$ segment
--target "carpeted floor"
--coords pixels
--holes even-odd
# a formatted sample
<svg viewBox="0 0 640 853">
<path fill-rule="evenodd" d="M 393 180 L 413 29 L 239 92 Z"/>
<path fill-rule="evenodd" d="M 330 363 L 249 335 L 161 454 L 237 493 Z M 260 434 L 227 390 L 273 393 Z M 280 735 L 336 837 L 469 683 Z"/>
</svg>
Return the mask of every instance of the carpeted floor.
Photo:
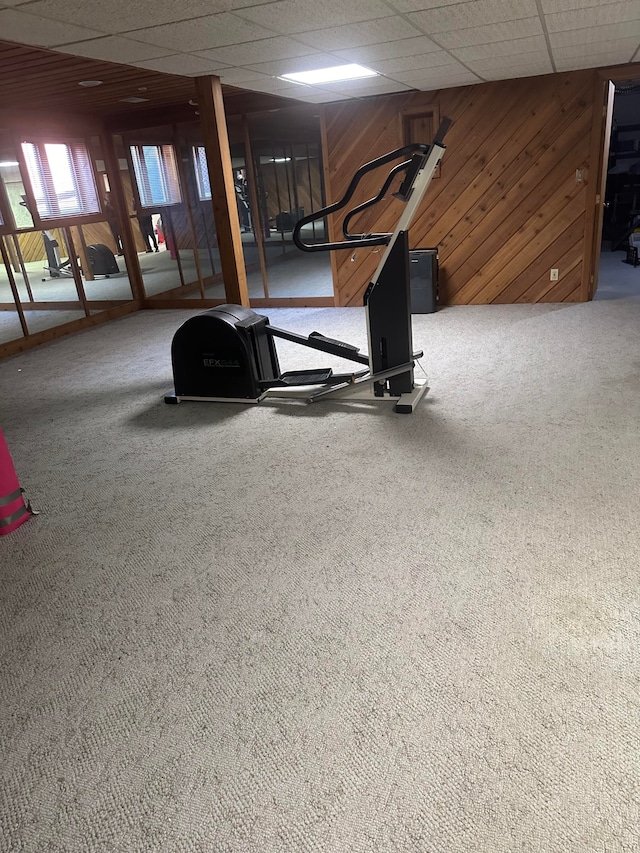
<svg viewBox="0 0 640 853">
<path fill-rule="evenodd" d="M 626 297 L 580 305 L 463 307 L 415 317 L 415 343 L 423 348 L 432 391 L 412 416 L 395 415 L 390 407 L 270 402 L 258 407 L 161 402 L 171 385 L 169 342 L 184 312 L 142 312 L 0 363 L 1 422 L 19 477 L 42 514 L 1 541 L 0 850 L 10 852 L 165 851 L 174 853 L 618 853 L 640 850 L 640 760 L 638 570 L 640 563 L 640 297 Z M 366 344 L 362 309 L 267 311 L 275 325 Z M 322 355 L 282 344 L 283 367 L 322 365 Z"/>
</svg>

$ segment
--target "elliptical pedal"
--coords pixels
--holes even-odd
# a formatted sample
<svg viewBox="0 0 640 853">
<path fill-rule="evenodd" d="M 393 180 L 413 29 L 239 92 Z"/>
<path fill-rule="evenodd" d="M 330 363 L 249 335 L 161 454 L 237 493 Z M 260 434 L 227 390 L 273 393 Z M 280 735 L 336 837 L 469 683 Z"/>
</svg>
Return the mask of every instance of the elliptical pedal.
<svg viewBox="0 0 640 853">
<path fill-rule="evenodd" d="M 330 381 L 334 371 L 330 368 L 325 369 L 315 369 L 292 371 L 284 372 L 279 378 L 279 382 L 286 386 L 299 386 L 325 383 Z"/>
</svg>

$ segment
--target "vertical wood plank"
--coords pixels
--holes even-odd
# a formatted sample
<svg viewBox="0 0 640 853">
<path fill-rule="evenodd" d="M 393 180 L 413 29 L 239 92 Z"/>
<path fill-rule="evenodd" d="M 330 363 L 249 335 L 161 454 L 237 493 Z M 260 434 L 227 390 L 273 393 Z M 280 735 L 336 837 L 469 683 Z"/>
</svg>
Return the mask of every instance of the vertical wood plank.
<svg viewBox="0 0 640 853">
<path fill-rule="evenodd" d="M 236 199 L 221 83 L 219 77 L 209 76 L 196 78 L 195 82 L 204 144 L 207 160 L 216 230 L 226 294 L 228 301 L 248 307 L 249 299 Z"/>
</svg>

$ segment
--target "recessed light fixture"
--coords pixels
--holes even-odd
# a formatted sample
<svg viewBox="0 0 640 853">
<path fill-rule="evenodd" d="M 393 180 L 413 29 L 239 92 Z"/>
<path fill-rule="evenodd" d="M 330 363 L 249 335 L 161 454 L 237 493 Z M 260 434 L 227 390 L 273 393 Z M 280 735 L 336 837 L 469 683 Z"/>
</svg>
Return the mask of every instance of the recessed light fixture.
<svg viewBox="0 0 640 853">
<path fill-rule="evenodd" d="M 341 65 L 307 71 L 298 72 L 281 75 L 280 79 L 310 85 L 315 85 L 346 80 L 378 76 L 378 73 L 370 69 L 357 64 Z"/>
<path fill-rule="evenodd" d="M 272 158 L 271 158 L 270 162 L 279 163 L 290 162 L 292 158 L 288 157 L 274 157 Z"/>
<path fill-rule="evenodd" d="M 102 85 L 103 81 L 95 80 L 87 80 L 83 81 L 80 81 L 78 85 L 89 88 L 91 87 L 95 87 L 101 85 Z"/>
<path fill-rule="evenodd" d="M 19 166 L 19 165 L 18 161 L 4 161 L 0 162 L 0 168 L 4 168 L 15 167 Z"/>
<path fill-rule="evenodd" d="M 125 98 L 119 100 L 124 103 L 130 103 L 135 104 L 149 101 L 151 99 L 147 98 L 134 96 Z"/>
</svg>

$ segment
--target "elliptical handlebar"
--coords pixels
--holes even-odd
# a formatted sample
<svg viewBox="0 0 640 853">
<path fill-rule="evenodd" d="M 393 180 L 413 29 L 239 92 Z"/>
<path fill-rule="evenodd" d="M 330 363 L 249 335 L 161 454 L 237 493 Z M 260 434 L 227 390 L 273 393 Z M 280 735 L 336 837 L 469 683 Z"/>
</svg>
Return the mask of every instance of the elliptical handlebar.
<svg viewBox="0 0 640 853">
<path fill-rule="evenodd" d="M 326 251 L 338 249 L 357 248 L 368 246 L 386 245 L 390 234 L 351 235 L 346 241 L 310 244 L 304 243 L 300 237 L 300 233 L 303 226 L 346 207 L 353 195 L 360 181 L 365 174 L 410 152 L 423 151 L 428 150 L 429 146 L 418 143 L 414 143 L 390 152 L 363 165 L 355 173 L 342 199 L 299 220 L 294 227 L 292 238 L 298 248 L 306 252 Z M 387 189 L 390 182 L 390 177 L 384 184 Z M 356 212 L 357 208 L 348 214 L 347 218 Z M 374 202 L 365 202 L 367 207 Z M 399 170 L 397 166 L 391 174 Z M 407 163 L 399 165 L 406 167 Z"/>
<path fill-rule="evenodd" d="M 420 165 L 434 144 L 444 147 L 442 141 L 451 123 L 451 119 L 443 118 L 432 144 L 414 143 L 403 146 L 362 165 L 355 173 L 342 199 L 311 214 L 298 220 L 293 229 L 292 238 L 296 246 L 303 251 L 314 252 L 360 248 L 370 246 L 387 245 L 392 235 L 390 233 L 364 234 L 357 235 L 348 233 L 348 225 L 354 215 L 384 199 L 394 177 L 403 170 L 409 170 L 397 196 L 406 201 L 410 192 L 410 187 L 404 186 L 412 183 Z M 347 213 L 343 221 L 343 233 L 346 239 L 342 241 L 310 244 L 303 241 L 301 237 L 301 230 L 303 226 L 346 207 L 364 175 L 409 153 L 413 155 L 411 159 L 397 165 L 390 172 L 377 196 L 357 206 Z"/>
</svg>

